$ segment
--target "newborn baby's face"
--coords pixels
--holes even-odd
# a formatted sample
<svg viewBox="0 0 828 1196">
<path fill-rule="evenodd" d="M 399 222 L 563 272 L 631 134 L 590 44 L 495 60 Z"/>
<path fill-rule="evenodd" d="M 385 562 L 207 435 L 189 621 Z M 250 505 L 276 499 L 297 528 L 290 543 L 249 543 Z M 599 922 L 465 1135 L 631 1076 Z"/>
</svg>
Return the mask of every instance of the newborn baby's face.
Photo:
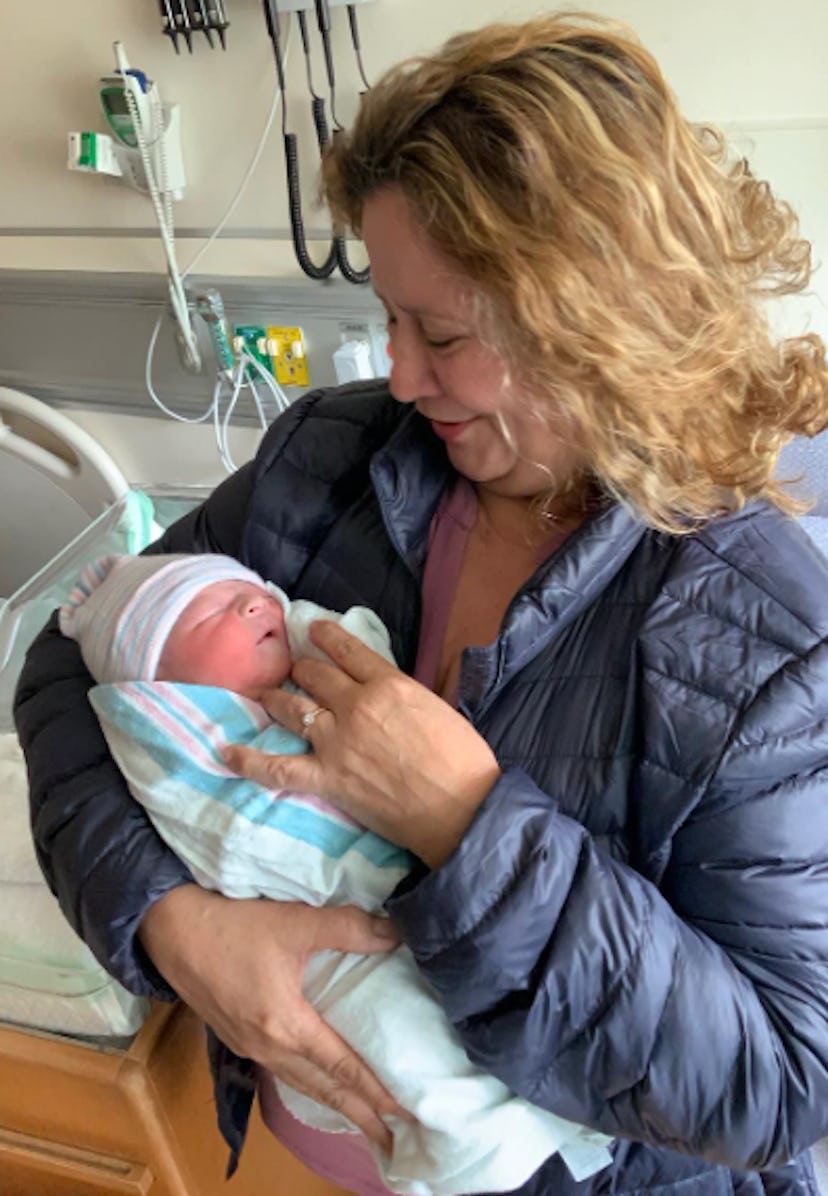
<svg viewBox="0 0 828 1196">
<path fill-rule="evenodd" d="M 291 665 L 283 606 L 264 589 L 246 582 L 229 580 L 210 584 L 198 593 L 178 618 L 165 644 L 156 673 L 156 679 L 222 687 L 258 701 L 266 689 L 279 685 L 287 678 Z"/>
</svg>

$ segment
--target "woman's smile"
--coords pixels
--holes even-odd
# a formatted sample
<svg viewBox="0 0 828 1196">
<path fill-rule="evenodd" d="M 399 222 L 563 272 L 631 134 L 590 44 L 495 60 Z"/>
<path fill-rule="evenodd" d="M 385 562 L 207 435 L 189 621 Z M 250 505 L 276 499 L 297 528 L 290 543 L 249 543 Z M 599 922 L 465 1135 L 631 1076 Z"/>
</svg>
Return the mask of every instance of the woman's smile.
<svg viewBox="0 0 828 1196">
<path fill-rule="evenodd" d="M 455 441 L 462 436 L 471 423 L 475 422 L 475 416 L 468 419 L 457 421 L 439 421 L 432 419 L 429 422 L 434 433 L 441 439 L 447 442 L 451 442 Z"/>
</svg>

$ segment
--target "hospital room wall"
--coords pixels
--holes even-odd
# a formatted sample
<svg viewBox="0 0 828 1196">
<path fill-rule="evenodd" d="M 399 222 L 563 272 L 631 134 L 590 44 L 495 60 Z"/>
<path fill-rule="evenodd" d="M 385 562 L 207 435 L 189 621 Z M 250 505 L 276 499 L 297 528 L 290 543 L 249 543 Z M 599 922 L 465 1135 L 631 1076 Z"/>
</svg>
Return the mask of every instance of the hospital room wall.
<svg viewBox="0 0 828 1196">
<path fill-rule="evenodd" d="M 0 124 L 4 185 L 0 192 L 0 266 L 46 269 L 156 270 L 162 261 L 155 239 L 129 238 L 128 231 L 154 228 L 150 203 L 117 182 L 66 172 L 66 134 L 69 129 L 103 128 L 98 99 L 98 77 L 113 68 L 111 41 L 122 38 L 130 58 L 158 82 L 162 95 L 181 102 L 189 187 L 175 213 L 185 265 L 200 243 L 192 232 L 214 227 L 249 163 L 274 92 L 275 74 L 259 0 L 226 0 L 231 24 L 226 54 L 197 39 L 194 54 L 177 56 L 160 33 L 157 0 L 72 0 L 71 4 L 50 4 L 48 22 L 29 4 L 3 4 Z M 591 0 L 579 6 L 629 21 L 659 58 L 687 113 L 695 119 L 735 122 L 765 139 L 768 127 L 789 138 L 783 156 L 792 160 L 806 145 L 794 135 L 816 121 L 825 148 L 828 112 L 824 49 L 828 41 L 828 6 L 821 0 Z M 365 63 L 370 77 L 406 54 L 428 51 L 453 32 L 496 18 L 520 18 L 565 5 L 526 0 L 379 0 L 359 6 Z M 201 271 L 239 275 L 298 274 L 286 242 L 288 221 L 280 133 L 276 122 L 251 182 L 229 225 L 235 239 L 223 241 L 200 265 Z M 358 84 L 343 10 L 333 10 L 340 114 L 352 113 Z M 306 132 L 307 102 L 300 42 L 294 35 L 289 53 L 290 126 Z M 303 141 L 309 196 L 313 190 L 311 143 Z M 308 224 L 323 231 L 324 215 L 308 212 Z M 792 171 L 789 181 L 794 187 L 809 180 Z"/>
<path fill-rule="evenodd" d="M 103 128 L 98 103 L 98 76 L 112 68 L 111 41 L 122 38 L 131 60 L 157 80 L 163 97 L 182 103 L 185 156 L 189 183 L 185 199 L 176 206 L 180 261 L 186 267 L 222 215 L 244 174 L 260 136 L 274 92 L 274 69 L 258 0 L 226 0 L 230 27 L 226 54 L 197 41 L 194 54 L 177 57 L 160 32 L 156 0 L 73 0 L 72 4 L 51 5 L 47 23 L 32 6 L 3 4 L 0 124 L 4 185 L 0 191 L 0 269 L 161 272 L 162 258 L 149 203 L 116 182 L 66 172 L 66 132 L 71 128 Z M 658 57 L 689 116 L 724 123 L 762 172 L 793 202 L 820 258 L 828 249 L 828 90 L 825 82 L 824 47 L 828 42 L 828 8 L 822 0 L 591 0 L 582 7 L 630 22 Z M 300 279 L 290 244 L 278 119 L 225 235 L 199 262 L 198 274 L 249 279 Z M 428 50 L 455 31 L 493 19 L 523 18 L 564 4 L 545 5 L 530 0 L 379 0 L 359 8 L 365 62 L 370 77 L 404 55 Z M 162 444 L 178 457 L 178 435 L 187 437 L 191 467 L 208 481 L 194 434 L 171 428 L 159 439 L 155 420 L 128 425 L 96 412 L 81 418 L 105 441 L 137 454 Z M 304 193 L 310 198 L 314 188 L 303 58 L 295 35 L 289 59 L 289 124 L 300 134 L 305 166 Z M 345 121 L 353 111 L 359 87 L 343 12 L 334 10 L 333 18 L 339 78 L 338 108 Z M 807 324 L 828 332 L 828 288 L 819 273 L 811 297 L 788 308 L 784 320 L 796 331 Z M 326 218 L 307 203 L 306 224 L 324 239 Z"/>
</svg>

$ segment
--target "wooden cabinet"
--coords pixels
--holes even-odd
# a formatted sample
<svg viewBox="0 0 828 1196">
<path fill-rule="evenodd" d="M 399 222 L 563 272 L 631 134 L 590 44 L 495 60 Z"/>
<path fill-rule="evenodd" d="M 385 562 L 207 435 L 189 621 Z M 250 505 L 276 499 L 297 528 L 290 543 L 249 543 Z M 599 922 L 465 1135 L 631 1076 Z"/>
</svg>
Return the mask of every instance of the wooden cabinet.
<svg viewBox="0 0 828 1196">
<path fill-rule="evenodd" d="M 122 1050 L 89 1046 L 56 1036 L 0 1026 L 0 1193 L 4 1196 L 343 1196 L 342 1190 L 311 1174 L 277 1144 L 255 1112 L 240 1168 L 228 1187 L 224 1179 L 228 1152 L 216 1128 L 203 1025 L 185 1005 L 156 1006 L 129 1047 Z"/>
</svg>

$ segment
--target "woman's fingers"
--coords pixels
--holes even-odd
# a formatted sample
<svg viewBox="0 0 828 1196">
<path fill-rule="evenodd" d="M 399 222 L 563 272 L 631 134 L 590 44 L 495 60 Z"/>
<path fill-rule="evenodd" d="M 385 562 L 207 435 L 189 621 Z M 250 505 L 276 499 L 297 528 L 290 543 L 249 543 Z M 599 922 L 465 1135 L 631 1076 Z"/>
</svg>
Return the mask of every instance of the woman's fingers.
<svg viewBox="0 0 828 1196">
<path fill-rule="evenodd" d="M 318 620 L 311 624 L 309 631 L 312 642 L 321 649 L 342 669 L 355 680 L 365 682 L 397 671 L 396 667 L 390 663 L 355 636 L 330 620 Z"/>
<path fill-rule="evenodd" d="M 257 783 L 266 788 L 277 789 L 287 789 L 324 794 L 325 785 L 320 764 L 314 755 L 272 755 L 247 746 L 231 745 L 224 749 L 222 754 L 225 765 L 229 770 Z"/>
<path fill-rule="evenodd" d="M 231 1049 L 243 1057 L 254 1059 L 293 1087 L 334 1108 L 386 1150 L 391 1138 L 382 1118 L 389 1115 L 407 1117 L 370 1068 L 306 1001 L 300 989 L 307 956 L 321 949 L 377 954 L 391 949 L 397 938 L 387 919 L 352 907 L 318 909 L 298 904 L 230 899 L 205 891 L 193 884 L 172 891 L 150 908 L 141 923 L 141 939 L 150 956 L 175 989 Z"/>
<path fill-rule="evenodd" d="M 318 620 L 311 625 L 311 639 L 330 656 L 330 661 L 311 657 L 302 657 L 294 663 L 291 676 L 305 694 L 290 693 L 279 687 L 266 691 L 260 701 L 272 719 L 313 742 L 306 716 L 320 711 L 345 717 L 351 713 L 357 700 L 370 688 L 373 693 L 384 692 L 382 681 L 402 677 L 397 668 L 333 622 Z"/>
<path fill-rule="evenodd" d="M 382 1149 L 390 1151 L 392 1140 L 391 1132 L 382 1119 L 386 1116 L 408 1116 L 374 1074 L 340 1037 L 308 1006 L 306 1024 L 303 1028 L 303 1058 L 294 1053 L 276 1056 L 264 1063 L 278 1078 L 308 1096 L 340 1113 Z"/>
<path fill-rule="evenodd" d="M 348 700 L 347 690 L 353 690 L 354 682 L 334 666 L 306 658 L 293 667 L 293 677 L 310 696 L 290 692 L 278 687 L 265 691 L 260 700 L 270 717 L 283 726 L 297 734 L 310 738 L 309 728 L 316 719 L 308 717 L 312 714 L 334 713 L 337 705 Z"/>
<path fill-rule="evenodd" d="M 333 908 L 325 908 L 323 915 L 309 919 L 311 930 L 308 951 L 315 952 L 329 949 L 356 954 L 377 954 L 388 950 L 390 945 L 400 943 L 400 937 L 389 918 L 383 914 L 369 914 L 352 904 Z"/>
</svg>

